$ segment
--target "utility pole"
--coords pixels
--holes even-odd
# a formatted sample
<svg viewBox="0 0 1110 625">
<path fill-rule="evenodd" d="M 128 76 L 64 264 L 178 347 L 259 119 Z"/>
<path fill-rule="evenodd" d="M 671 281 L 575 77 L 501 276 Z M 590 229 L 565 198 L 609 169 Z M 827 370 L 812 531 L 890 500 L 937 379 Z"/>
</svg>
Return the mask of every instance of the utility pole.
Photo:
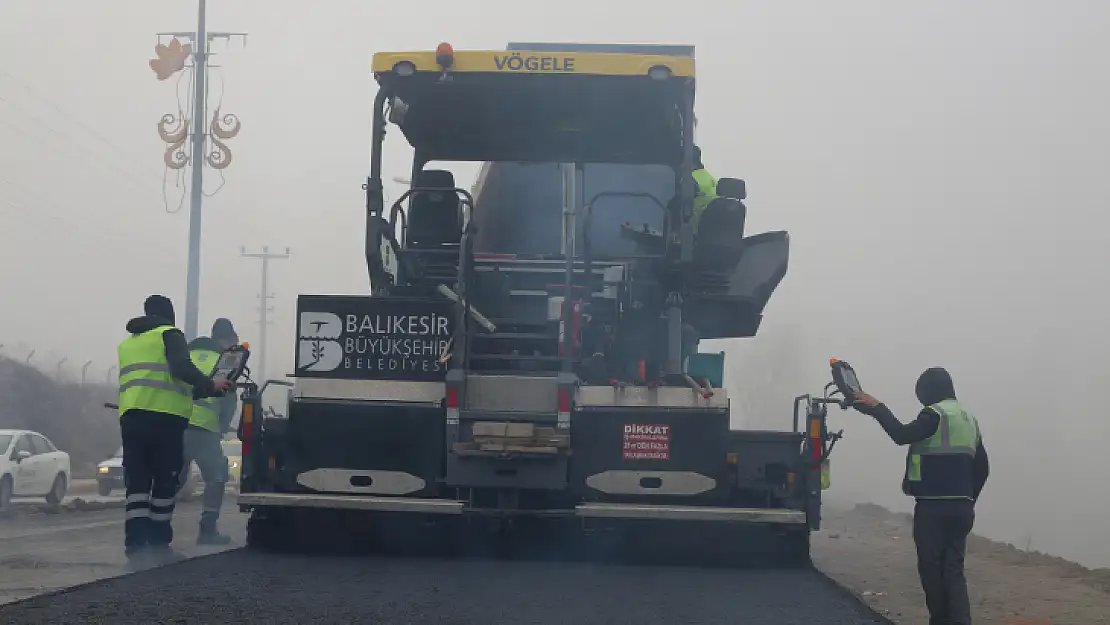
<svg viewBox="0 0 1110 625">
<path fill-rule="evenodd" d="M 206 0 L 198 0 L 198 24 L 195 39 L 196 51 L 194 59 L 194 119 L 191 152 L 192 156 L 191 171 L 192 176 L 191 185 L 185 321 L 184 333 L 188 341 L 194 339 L 197 335 L 199 304 L 200 256 L 201 248 L 201 210 L 203 194 L 203 159 L 205 136 L 205 127 L 207 120 L 206 65 Z"/>
<path fill-rule="evenodd" d="M 230 150 L 216 138 L 229 139 L 238 134 L 239 122 L 234 115 L 225 115 L 224 123 L 234 123 L 230 130 L 217 127 L 221 122 L 218 108 L 213 119 L 209 120 L 207 106 L 207 75 L 211 45 L 214 39 L 229 40 L 234 37 L 245 39 L 246 33 L 208 32 L 206 22 L 206 0 L 198 0 L 198 18 L 196 32 L 176 32 L 158 33 L 159 40 L 166 35 L 174 40 L 169 47 L 160 43 L 155 48 L 158 58 L 150 62 L 160 81 L 185 68 L 184 61 L 192 53 L 193 103 L 192 120 L 187 120 L 182 116 L 165 115 L 158 131 L 169 145 L 165 158 L 167 167 L 180 170 L 188 162 L 191 167 L 188 255 L 184 331 L 187 340 L 197 337 L 201 260 L 201 239 L 203 187 L 203 171 L 205 163 L 217 169 L 222 169 L 230 163 Z M 166 132 L 164 125 L 176 121 L 183 123 L 192 122 L 190 154 L 183 160 L 181 151 L 185 136 L 177 131 Z M 206 150 L 206 143 L 210 138 L 206 128 L 210 123 L 213 147 Z M 181 46 L 180 39 L 191 40 L 191 48 Z M 187 128 L 183 125 L 180 132 L 187 132 Z"/>
<path fill-rule="evenodd" d="M 271 309 L 268 301 L 274 297 L 269 291 L 268 280 L 268 268 L 270 260 L 282 260 L 290 258 L 290 250 L 288 246 L 283 253 L 272 253 L 267 246 L 263 246 L 261 253 L 248 253 L 245 247 L 241 247 L 241 257 L 259 259 L 261 263 L 260 307 L 258 352 L 259 374 L 255 379 L 262 383 L 267 379 L 265 375 L 266 357 L 266 339 L 268 326 L 270 322 L 268 316 Z"/>
</svg>

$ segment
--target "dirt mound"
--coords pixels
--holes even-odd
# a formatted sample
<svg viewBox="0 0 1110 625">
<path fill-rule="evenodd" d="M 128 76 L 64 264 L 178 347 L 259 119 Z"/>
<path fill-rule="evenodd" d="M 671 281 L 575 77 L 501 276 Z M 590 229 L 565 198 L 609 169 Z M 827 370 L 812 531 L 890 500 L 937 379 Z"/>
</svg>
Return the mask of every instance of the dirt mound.
<svg viewBox="0 0 1110 625">
<path fill-rule="evenodd" d="M 1055 556 L 1034 550 L 1028 551 L 1020 549 L 1012 544 L 993 541 L 973 534 L 969 539 L 968 552 L 987 554 L 998 561 L 1020 566 L 1039 565 L 1058 570 L 1062 578 L 1075 579 L 1110 593 L 1110 569 L 1106 568 L 1090 569 L 1074 562 Z"/>
<path fill-rule="evenodd" d="M 31 366 L 0 356 L 0 428 L 27 429 L 37 431 L 45 435 L 60 449 L 70 454 L 73 475 L 92 475 L 93 466 L 111 454 L 120 445 L 120 438 L 117 413 L 102 406 L 106 402 L 115 402 L 118 396 L 117 389 L 103 384 L 59 382 Z"/>
<path fill-rule="evenodd" d="M 1064 579 L 1073 579 L 1106 592 L 1110 593 L 1110 568 L 1090 569 L 1079 564 L 1062 558 L 1034 550 L 1030 551 L 1021 549 L 1010 543 L 998 542 L 972 533 L 968 543 L 968 553 L 988 556 L 994 561 L 1020 567 L 1042 567 L 1052 570 Z M 899 526 L 905 528 L 904 534 L 908 536 L 909 529 L 912 525 L 912 515 L 894 512 L 873 503 L 862 503 L 856 505 L 849 513 L 853 516 L 873 520 L 891 526 Z"/>
</svg>

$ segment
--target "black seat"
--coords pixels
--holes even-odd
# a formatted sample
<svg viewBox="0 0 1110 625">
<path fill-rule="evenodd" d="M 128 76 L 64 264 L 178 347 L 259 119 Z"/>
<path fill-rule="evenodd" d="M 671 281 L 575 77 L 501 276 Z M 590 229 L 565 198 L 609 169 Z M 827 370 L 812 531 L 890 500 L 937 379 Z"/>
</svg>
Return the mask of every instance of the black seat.
<svg viewBox="0 0 1110 625">
<path fill-rule="evenodd" d="M 789 234 L 783 230 L 748 236 L 739 243 L 734 260 L 729 260 L 727 272 L 719 263 L 708 263 L 700 267 L 695 264 L 684 302 L 683 320 L 691 324 L 703 339 L 754 337 L 759 326 L 763 311 L 773 293 L 786 275 L 789 262 Z"/>
<path fill-rule="evenodd" d="M 407 222 L 408 230 L 407 235 L 408 247 L 415 249 L 442 249 L 451 244 L 459 245 L 463 225 L 460 210 L 460 201 L 458 195 L 448 191 L 418 193 L 411 197 Z M 452 173 L 444 170 L 427 170 L 419 172 L 414 181 L 414 188 L 431 188 L 452 189 L 456 186 Z"/>
<path fill-rule="evenodd" d="M 746 207 L 741 200 L 719 196 L 708 204 L 700 219 L 694 246 L 694 265 L 702 271 L 731 273 L 743 248 L 744 231 L 746 216 Z"/>
</svg>

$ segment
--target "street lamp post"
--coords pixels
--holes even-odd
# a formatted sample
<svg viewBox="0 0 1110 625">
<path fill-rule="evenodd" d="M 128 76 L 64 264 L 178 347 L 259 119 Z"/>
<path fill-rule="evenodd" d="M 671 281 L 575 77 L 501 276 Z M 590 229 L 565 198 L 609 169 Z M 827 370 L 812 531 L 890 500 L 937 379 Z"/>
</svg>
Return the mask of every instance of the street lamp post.
<svg viewBox="0 0 1110 625">
<path fill-rule="evenodd" d="M 168 36 L 173 38 L 168 46 L 160 43 L 155 47 L 157 58 L 149 62 L 159 80 L 164 80 L 184 69 L 186 60 L 191 56 L 193 60 L 193 120 L 185 119 L 185 112 L 163 115 L 159 128 L 160 138 L 169 145 L 163 157 L 168 168 L 179 170 L 191 164 L 189 227 L 184 334 L 190 340 L 196 337 L 199 312 L 199 300 L 203 180 L 203 168 L 206 163 L 214 169 L 225 169 L 231 162 L 231 152 L 221 140 L 231 139 L 239 133 L 240 125 L 238 118 L 230 114 L 221 116 L 219 107 L 208 120 L 206 83 L 211 43 L 216 38 L 229 40 L 233 37 L 245 38 L 245 33 L 231 33 L 209 32 L 206 28 L 206 0 L 198 0 L 198 19 L 196 32 L 159 33 L 159 37 Z M 189 154 L 184 153 L 185 140 L 190 137 L 189 126 L 191 120 L 192 128 Z M 190 39 L 192 44 L 182 45 L 180 39 Z"/>
</svg>

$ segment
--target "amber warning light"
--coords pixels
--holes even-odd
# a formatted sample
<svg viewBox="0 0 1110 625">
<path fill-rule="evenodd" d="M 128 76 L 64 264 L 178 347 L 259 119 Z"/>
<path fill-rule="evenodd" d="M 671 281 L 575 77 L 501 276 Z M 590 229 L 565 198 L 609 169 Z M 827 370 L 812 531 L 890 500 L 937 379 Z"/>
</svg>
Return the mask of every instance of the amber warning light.
<svg viewBox="0 0 1110 625">
<path fill-rule="evenodd" d="M 241 344 L 243 348 L 249 350 L 249 344 L 248 342 L 244 342 Z"/>
<path fill-rule="evenodd" d="M 453 58 L 454 54 L 452 45 L 445 42 L 439 44 L 436 49 L 436 61 L 439 66 L 445 70 L 451 68 L 453 64 Z"/>
</svg>

